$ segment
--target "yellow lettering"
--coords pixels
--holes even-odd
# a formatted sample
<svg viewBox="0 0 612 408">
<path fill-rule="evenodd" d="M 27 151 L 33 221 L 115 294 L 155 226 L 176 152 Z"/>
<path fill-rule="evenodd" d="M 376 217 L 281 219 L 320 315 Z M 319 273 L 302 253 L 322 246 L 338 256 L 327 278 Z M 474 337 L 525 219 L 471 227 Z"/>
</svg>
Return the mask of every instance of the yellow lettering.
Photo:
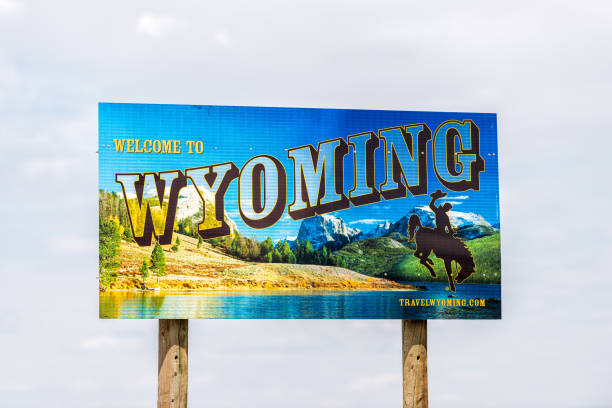
<svg viewBox="0 0 612 408">
<path fill-rule="evenodd" d="M 162 153 L 166 154 L 168 153 L 172 153 L 172 141 L 170 140 L 166 140 L 162 141 L 163 145 L 163 148 Z"/>
<path fill-rule="evenodd" d="M 204 145 L 202 141 L 197 141 L 196 144 L 196 151 L 198 154 L 202 154 L 204 151 Z"/>
<path fill-rule="evenodd" d="M 117 152 L 123 152 L 124 150 L 125 140 L 123 139 L 113 139 L 115 146 Z"/>
</svg>

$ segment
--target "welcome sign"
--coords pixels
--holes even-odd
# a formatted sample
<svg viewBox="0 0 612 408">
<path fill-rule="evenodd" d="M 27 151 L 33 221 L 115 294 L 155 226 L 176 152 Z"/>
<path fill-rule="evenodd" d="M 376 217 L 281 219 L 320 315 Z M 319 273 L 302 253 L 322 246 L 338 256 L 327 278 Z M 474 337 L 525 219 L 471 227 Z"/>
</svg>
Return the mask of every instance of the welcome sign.
<svg viewBox="0 0 612 408">
<path fill-rule="evenodd" d="M 479 319 L 501 318 L 501 286 L 497 133 L 496 114 L 213 106 L 124 104 L 103 103 L 99 105 L 99 263 L 100 309 L 101 318 L 316 318 Z"/>
</svg>

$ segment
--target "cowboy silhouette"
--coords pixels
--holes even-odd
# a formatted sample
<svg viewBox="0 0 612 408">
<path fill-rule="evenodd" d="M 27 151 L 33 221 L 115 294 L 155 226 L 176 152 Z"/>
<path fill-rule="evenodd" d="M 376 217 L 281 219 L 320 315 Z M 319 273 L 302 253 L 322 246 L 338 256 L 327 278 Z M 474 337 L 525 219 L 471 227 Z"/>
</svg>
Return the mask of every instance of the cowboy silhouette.
<svg viewBox="0 0 612 408">
<path fill-rule="evenodd" d="M 412 214 L 409 219 L 409 226 L 408 233 L 410 241 L 415 240 L 417 245 L 413 255 L 420 260 L 420 264 L 426 267 L 433 278 L 437 277 L 434 267 L 434 263 L 429 257 L 432 252 L 438 258 L 443 260 L 449 284 L 449 288 L 452 292 L 456 291 L 455 283 L 461 284 L 475 272 L 475 263 L 471 251 L 460 239 L 454 236 L 455 231 L 452 227 L 447 212 L 453 207 L 449 202 L 439 206 L 434 205 L 437 200 L 448 195 L 439 189 L 430 194 L 431 199 L 429 206 L 435 214 L 435 228 L 423 227 L 418 214 Z M 452 262 L 455 261 L 455 269 L 460 268 L 453 277 Z"/>
<path fill-rule="evenodd" d="M 450 222 L 449 217 L 447 213 L 452 208 L 452 204 L 447 202 L 442 205 L 436 206 L 435 201 L 440 198 L 444 197 L 448 194 L 439 189 L 429 195 L 432 197 L 432 198 L 429 204 L 430 209 L 435 213 L 435 222 L 436 226 L 434 230 L 437 232 L 445 234 L 449 236 L 453 236 L 455 232 Z"/>
</svg>

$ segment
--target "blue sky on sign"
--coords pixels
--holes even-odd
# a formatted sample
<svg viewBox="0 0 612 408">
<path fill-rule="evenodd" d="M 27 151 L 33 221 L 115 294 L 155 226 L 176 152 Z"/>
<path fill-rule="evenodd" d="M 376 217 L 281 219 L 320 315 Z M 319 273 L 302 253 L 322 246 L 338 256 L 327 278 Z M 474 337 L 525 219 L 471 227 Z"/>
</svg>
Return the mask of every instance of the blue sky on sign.
<svg viewBox="0 0 612 408">
<path fill-rule="evenodd" d="M 427 124 L 433 135 L 440 124 L 448 120 L 472 120 L 479 127 L 481 144 L 480 153 L 485 162 L 485 171 L 480 174 L 480 191 L 452 192 L 440 184 L 434 171 L 432 147 L 433 141 L 428 142 L 427 156 L 429 193 L 439 188 L 450 193 L 444 200 L 453 203 L 456 211 L 471 212 L 481 215 L 492 224 L 499 223 L 497 145 L 495 114 L 315 109 L 125 104 L 100 103 L 99 107 L 100 123 L 99 149 L 100 155 L 100 188 L 121 193 L 121 187 L 115 180 L 115 173 L 137 173 L 179 170 L 233 161 L 240 169 L 253 156 L 265 154 L 281 159 L 287 173 L 287 204 L 293 201 L 293 163 L 287 156 L 286 149 L 311 144 L 315 146 L 322 141 L 370 131 L 377 133 L 379 129 L 423 123 Z M 416 205 L 428 205 L 429 195 L 413 196 L 409 193 L 407 197 L 338 211 L 334 214 L 352 225 L 367 231 L 380 222 L 398 220 Z M 297 235 L 301 222 L 292 220 L 287 214 L 271 227 L 264 230 L 253 229 L 243 224 L 238 211 L 238 181 L 234 179 L 225 197 L 225 212 L 236 222 L 241 233 L 248 236 L 254 235 L 260 239 L 270 236 L 275 240 Z M 117 152 L 115 139 L 139 139 L 141 147 L 145 140 L 181 140 L 182 154 L 131 153 Z M 351 148 L 344 161 L 345 195 L 353 186 L 353 159 Z M 385 181 L 384 150 L 382 145 L 376 152 L 376 185 Z M 187 140 L 204 142 L 204 154 L 189 154 Z"/>
<path fill-rule="evenodd" d="M 155 406 L 157 370 L 157 321 L 98 320 L 97 251 L 98 101 L 121 102 L 344 108 L 432 111 L 497 112 L 500 156 L 500 210 L 502 226 L 503 320 L 428 322 L 429 400 L 432 407 L 560 408 L 612 406 L 612 327 L 610 255 L 612 231 L 607 221 L 612 201 L 609 172 L 611 75 L 612 3 L 600 1 L 562 2 L 421 1 L 283 2 L 270 1 L 176 2 L 153 0 L 85 2 L 70 0 L 0 0 L 0 170 L 4 173 L 0 207 L 4 234 L 0 239 L 0 346 L 5 350 L 0 378 L 0 407 L 72 408 L 95 407 L 145 408 Z M 194 321 L 190 323 L 190 403 L 192 407 L 341 408 L 393 407 L 401 405 L 400 321 Z"/>
</svg>

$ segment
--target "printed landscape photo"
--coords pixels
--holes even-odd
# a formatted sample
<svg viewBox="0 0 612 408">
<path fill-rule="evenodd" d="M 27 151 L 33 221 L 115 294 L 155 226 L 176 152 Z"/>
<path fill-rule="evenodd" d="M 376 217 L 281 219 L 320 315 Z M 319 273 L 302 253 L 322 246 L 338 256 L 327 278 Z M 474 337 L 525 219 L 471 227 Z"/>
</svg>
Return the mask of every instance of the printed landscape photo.
<svg viewBox="0 0 612 408">
<path fill-rule="evenodd" d="M 433 277 L 414 255 L 416 244 L 409 237 L 408 222 L 409 216 L 416 213 L 425 227 L 434 227 L 434 212 L 423 206 L 413 208 L 403 217 L 393 222 L 386 221 L 365 232 L 348 226 L 341 218 L 328 214 L 316 216 L 302 221 L 295 237 L 268 237 L 262 241 L 241 234 L 232 219 L 225 218 L 233 232 L 227 237 L 204 240 L 197 234 L 197 225 L 202 219 L 202 211 L 195 200 L 200 201 L 193 188 L 185 188 L 178 205 L 178 218 L 175 223 L 172 244 L 141 247 L 133 241 L 125 202 L 117 193 L 99 192 L 101 269 L 99 282 L 102 297 L 144 295 L 188 293 L 199 294 L 206 291 L 279 291 L 295 289 L 307 290 L 418 291 L 427 290 L 427 283 L 436 282 L 447 284 L 443 262 L 434 257 L 433 267 L 438 277 Z M 450 215 L 451 223 L 456 229 L 456 236 L 463 241 L 474 257 L 476 271 L 466 283 L 500 285 L 500 240 L 499 229 L 477 214 L 454 211 Z"/>
</svg>

